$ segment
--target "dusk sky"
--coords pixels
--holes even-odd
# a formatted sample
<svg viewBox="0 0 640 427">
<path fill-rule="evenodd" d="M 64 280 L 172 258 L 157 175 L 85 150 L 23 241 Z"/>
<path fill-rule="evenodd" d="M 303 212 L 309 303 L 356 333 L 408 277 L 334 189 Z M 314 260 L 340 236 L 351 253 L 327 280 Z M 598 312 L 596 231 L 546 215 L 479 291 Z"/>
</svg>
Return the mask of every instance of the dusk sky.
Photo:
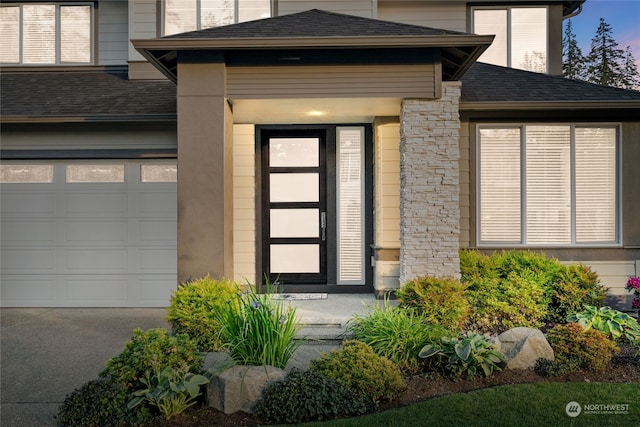
<svg viewBox="0 0 640 427">
<path fill-rule="evenodd" d="M 571 19 L 578 43 L 584 55 L 589 53 L 591 46 L 591 41 L 594 36 L 599 25 L 600 18 L 604 18 L 607 23 L 611 25 L 614 38 L 617 42 L 620 49 L 624 50 L 630 45 L 637 65 L 640 70 L 640 0 L 587 0 L 584 4 L 582 13 Z"/>
</svg>

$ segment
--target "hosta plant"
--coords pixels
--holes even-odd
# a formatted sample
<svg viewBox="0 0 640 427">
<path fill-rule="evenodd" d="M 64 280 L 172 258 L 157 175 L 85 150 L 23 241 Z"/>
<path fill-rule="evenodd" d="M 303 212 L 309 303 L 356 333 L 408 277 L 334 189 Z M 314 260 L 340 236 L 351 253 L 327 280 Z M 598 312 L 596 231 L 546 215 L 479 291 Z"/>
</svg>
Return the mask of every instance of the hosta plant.
<svg viewBox="0 0 640 427">
<path fill-rule="evenodd" d="M 478 375 L 490 376 L 494 371 L 503 369 L 505 363 L 504 356 L 489 342 L 485 336 L 474 332 L 461 333 L 457 338 L 442 337 L 439 344 L 428 344 L 420 351 L 419 358 L 436 358 L 435 367 L 455 378 L 466 376 L 466 380 Z"/>
<path fill-rule="evenodd" d="M 146 401 L 152 406 L 156 407 L 165 418 L 168 419 L 183 412 L 186 409 L 196 403 L 196 398 L 201 394 L 200 390 L 200 386 L 208 383 L 208 379 L 202 375 L 189 373 L 185 374 L 167 367 L 160 372 L 151 373 L 147 371 L 144 378 L 141 378 L 141 382 L 147 387 L 136 391 L 132 394 L 133 398 L 128 403 L 128 408 L 132 409 Z"/>
<path fill-rule="evenodd" d="M 585 310 L 568 316 L 566 321 L 579 323 L 586 330 L 593 328 L 603 333 L 613 340 L 625 339 L 637 346 L 640 346 L 640 326 L 634 318 L 627 314 L 606 306 L 598 308 L 593 306 L 587 306 Z"/>
</svg>

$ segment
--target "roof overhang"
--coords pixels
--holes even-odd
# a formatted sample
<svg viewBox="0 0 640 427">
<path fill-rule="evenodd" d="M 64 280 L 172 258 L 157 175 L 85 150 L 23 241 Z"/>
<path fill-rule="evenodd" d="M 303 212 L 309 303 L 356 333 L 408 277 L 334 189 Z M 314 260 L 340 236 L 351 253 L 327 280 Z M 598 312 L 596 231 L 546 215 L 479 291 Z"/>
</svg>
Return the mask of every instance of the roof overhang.
<svg viewBox="0 0 640 427">
<path fill-rule="evenodd" d="M 442 63 L 442 80 L 458 80 L 491 44 L 494 39 L 493 35 L 462 34 L 432 35 L 416 35 L 349 37 L 306 37 L 278 38 L 181 38 L 178 37 L 132 40 L 134 47 L 152 64 L 172 81 L 177 83 L 177 74 L 178 52 L 193 51 L 209 52 L 223 58 L 229 53 L 239 56 L 252 50 L 284 51 L 293 49 L 310 51 L 319 50 L 336 50 L 353 49 L 373 52 L 384 49 L 414 49 L 419 48 L 440 49 L 440 56 Z"/>
</svg>

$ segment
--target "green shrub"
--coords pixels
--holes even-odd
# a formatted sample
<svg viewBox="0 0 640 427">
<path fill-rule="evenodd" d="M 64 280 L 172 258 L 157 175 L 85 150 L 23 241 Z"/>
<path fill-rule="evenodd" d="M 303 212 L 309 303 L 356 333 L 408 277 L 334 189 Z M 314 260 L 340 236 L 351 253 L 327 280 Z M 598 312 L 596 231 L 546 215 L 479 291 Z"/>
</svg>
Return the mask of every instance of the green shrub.
<svg viewBox="0 0 640 427">
<path fill-rule="evenodd" d="M 353 416 L 362 414 L 366 412 L 370 403 L 365 401 L 349 388 L 333 379 L 314 371 L 301 371 L 294 368 L 283 381 L 273 383 L 267 386 L 262 394 L 262 398 L 256 404 L 254 409 L 257 416 L 266 421 L 273 423 L 301 423 L 314 420 L 323 420 L 335 418 L 339 416 Z"/>
<path fill-rule="evenodd" d="M 579 369 L 579 364 L 577 360 L 573 359 L 560 362 L 557 360 L 552 360 L 541 358 L 536 361 L 536 363 L 534 367 L 534 371 L 540 375 L 545 377 L 562 375 L 573 372 Z"/>
<path fill-rule="evenodd" d="M 571 314 L 584 310 L 587 306 L 602 306 L 607 290 L 606 288 L 601 285 L 597 274 L 588 267 L 582 264 L 573 264 L 569 265 L 561 265 L 554 278 L 548 291 L 551 296 L 548 313 L 545 320 L 552 323 L 564 323 L 567 316 Z"/>
<path fill-rule="evenodd" d="M 160 371 L 168 367 L 180 373 L 199 373 L 203 362 L 201 353 L 197 352 L 195 343 L 185 334 L 172 336 L 164 329 L 158 328 L 145 331 L 136 328 L 131 339 L 125 346 L 123 352 L 108 361 L 106 369 L 99 374 L 103 377 L 111 377 L 130 391 L 141 389 L 145 386 L 140 380 L 145 377 L 147 371 Z"/>
<path fill-rule="evenodd" d="M 147 408 L 141 407 L 131 411 L 126 407 L 129 396 L 128 390 L 111 378 L 89 381 L 80 388 L 75 390 L 67 396 L 59 408 L 57 418 L 58 426 L 93 427 L 97 426 L 108 427 L 118 427 L 122 425 L 137 425 L 151 420 L 151 414 Z"/>
<path fill-rule="evenodd" d="M 551 329 L 547 334 L 547 338 L 550 345 L 554 351 L 555 361 L 560 364 L 574 365 L 578 368 L 591 369 L 598 371 L 603 371 L 612 358 L 614 352 L 619 350 L 615 343 L 609 339 L 604 333 L 594 329 L 586 329 L 577 323 L 570 323 L 565 325 L 558 325 Z"/>
<path fill-rule="evenodd" d="M 236 300 L 236 304 L 226 304 L 222 310 L 222 336 L 224 347 L 235 362 L 246 365 L 269 365 L 284 369 L 288 361 L 295 351 L 303 342 L 295 339 L 300 327 L 296 313 L 296 309 L 289 306 L 285 306 L 283 301 L 272 300 L 270 294 L 259 294 L 249 291 Z"/>
<path fill-rule="evenodd" d="M 443 337 L 438 344 L 428 344 L 421 351 L 418 357 L 425 358 L 435 357 L 435 367 L 454 378 L 466 375 L 466 379 L 471 379 L 477 375 L 490 376 L 496 370 L 500 370 L 505 366 L 504 357 L 492 344 L 488 342 L 485 336 L 472 332 L 466 332 L 455 338 Z"/>
<path fill-rule="evenodd" d="M 439 341 L 440 337 L 452 335 L 450 331 L 441 326 L 427 324 L 424 319 L 412 310 L 405 309 L 398 307 L 391 307 L 386 304 L 384 308 L 376 307 L 366 316 L 354 316 L 347 327 L 354 339 L 361 341 L 371 346 L 375 353 L 392 361 L 405 373 L 411 373 L 417 371 L 419 364 L 418 353 L 425 344 Z"/>
<path fill-rule="evenodd" d="M 624 339 L 636 346 L 640 346 L 640 326 L 636 319 L 627 314 L 611 308 L 607 306 L 599 308 L 592 306 L 586 306 L 584 310 L 578 313 L 567 316 L 567 322 L 577 322 L 587 330 L 592 328 L 604 333 L 609 338 L 615 340 Z"/>
<path fill-rule="evenodd" d="M 452 277 L 440 278 L 425 276 L 406 282 L 396 293 L 401 306 L 414 309 L 425 319 L 427 323 L 440 325 L 450 330 L 458 332 L 462 330 L 469 314 L 470 305 L 464 293 L 465 287 L 460 281 Z"/>
<path fill-rule="evenodd" d="M 322 355 L 321 359 L 312 360 L 310 369 L 321 374 L 332 378 L 350 388 L 359 396 L 376 406 L 382 399 L 392 399 L 396 397 L 404 390 L 405 386 L 398 366 L 388 359 L 377 355 L 369 345 L 356 340 L 349 340 L 344 342 L 342 348 Z"/>
<path fill-rule="evenodd" d="M 240 288 L 238 284 L 229 280 L 217 280 L 208 276 L 187 283 L 181 286 L 172 294 L 168 310 L 167 319 L 171 326 L 174 334 L 186 333 L 194 340 L 201 351 L 218 351 L 222 348 L 220 316 L 221 307 L 227 304 L 230 299 L 236 298 Z"/>
</svg>

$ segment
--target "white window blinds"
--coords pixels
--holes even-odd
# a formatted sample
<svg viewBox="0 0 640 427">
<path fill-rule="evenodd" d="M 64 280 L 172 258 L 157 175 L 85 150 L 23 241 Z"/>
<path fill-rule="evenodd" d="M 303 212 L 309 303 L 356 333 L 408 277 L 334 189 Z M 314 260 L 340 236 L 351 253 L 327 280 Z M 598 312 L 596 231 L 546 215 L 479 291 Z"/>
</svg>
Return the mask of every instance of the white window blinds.
<svg viewBox="0 0 640 427">
<path fill-rule="evenodd" d="M 481 165 L 480 169 L 481 229 L 481 240 L 496 242 L 520 242 L 521 229 L 520 152 L 520 128 L 512 129 L 480 129 L 480 136 Z"/>
<path fill-rule="evenodd" d="M 576 128 L 575 157 L 575 169 L 576 191 L 575 199 L 576 231 L 576 242 L 582 243 L 597 242 L 614 242 L 616 238 L 616 184 L 615 129 L 611 128 Z"/>
<path fill-rule="evenodd" d="M 7 64 L 47 65 L 54 64 L 87 64 L 92 62 L 92 6 L 87 4 L 76 4 L 68 5 L 53 3 L 30 3 L 21 5 L 0 7 L 0 62 Z"/>
<path fill-rule="evenodd" d="M 533 245 L 607 244 L 618 243 L 617 127 L 594 127 L 563 125 L 530 125 L 515 127 L 480 127 L 478 131 L 479 169 L 479 244 L 496 244 Z"/>
<path fill-rule="evenodd" d="M 338 171 L 337 194 L 338 210 L 337 214 L 338 230 L 338 284 L 364 284 L 364 278 L 364 186 L 364 128 L 337 128 Z"/>
<path fill-rule="evenodd" d="M 235 23 L 264 18 L 271 16 L 271 0 L 165 0 L 164 5 L 164 35 L 169 35 L 227 25 Z"/>
<path fill-rule="evenodd" d="M 571 202 L 570 137 L 569 127 L 561 126 L 527 126 L 526 131 L 526 211 L 527 231 L 526 240 L 530 243 L 571 243 Z"/>
</svg>

